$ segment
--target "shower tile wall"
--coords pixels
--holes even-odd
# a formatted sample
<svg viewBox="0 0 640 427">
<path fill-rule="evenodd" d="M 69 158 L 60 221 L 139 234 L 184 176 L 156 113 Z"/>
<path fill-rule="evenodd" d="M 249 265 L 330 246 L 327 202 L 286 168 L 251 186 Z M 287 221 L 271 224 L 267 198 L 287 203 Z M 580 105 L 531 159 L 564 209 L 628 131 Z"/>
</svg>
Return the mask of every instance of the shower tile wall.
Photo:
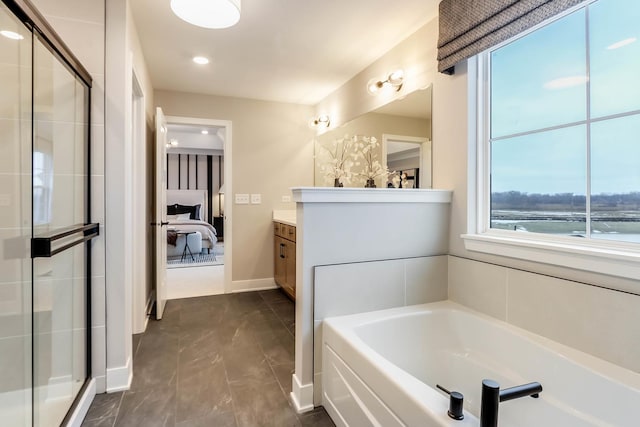
<svg viewBox="0 0 640 427">
<path fill-rule="evenodd" d="M 0 420 L 7 425 L 31 425 L 31 262 L 29 248 L 31 233 L 31 36 L 2 4 L 0 10 L 0 27 L 20 34 L 23 38 L 18 40 L 0 36 Z"/>
<path fill-rule="evenodd" d="M 88 123 L 88 90 L 72 73 L 36 36 L 33 55 L 33 174 L 33 221 L 34 235 L 38 236 L 65 227 L 85 223 L 88 189 L 86 171 Z M 80 244 L 48 258 L 33 259 L 33 382 L 34 426 L 59 426 L 87 378 L 86 354 L 86 247 Z"/>
<path fill-rule="evenodd" d="M 87 69 L 93 78 L 93 86 L 91 92 L 91 187 L 92 191 L 91 204 L 91 220 L 100 224 L 100 236 L 92 240 L 92 350 L 92 375 L 96 380 L 97 393 L 102 393 L 106 390 L 105 377 L 106 372 L 105 289 L 105 228 L 104 187 L 105 183 L 104 170 L 104 91 L 105 43 L 104 39 L 105 25 L 105 0 L 84 1 L 70 0 L 32 0 L 34 4 Z"/>
</svg>

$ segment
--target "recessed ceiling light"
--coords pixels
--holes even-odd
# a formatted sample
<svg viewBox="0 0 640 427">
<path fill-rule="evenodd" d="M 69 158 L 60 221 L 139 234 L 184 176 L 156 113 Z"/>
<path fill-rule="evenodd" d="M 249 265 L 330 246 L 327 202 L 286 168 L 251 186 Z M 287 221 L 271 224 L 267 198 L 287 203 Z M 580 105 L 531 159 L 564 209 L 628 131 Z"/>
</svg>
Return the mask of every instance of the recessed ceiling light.
<svg viewBox="0 0 640 427">
<path fill-rule="evenodd" d="M 605 49 L 609 50 L 614 50 L 630 44 L 635 42 L 637 40 L 634 36 L 630 38 L 624 39 L 612 44 Z"/>
<path fill-rule="evenodd" d="M 200 65 L 205 65 L 209 63 L 209 59 L 205 57 L 199 56 L 197 56 L 193 58 L 193 62 Z"/>
<path fill-rule="evenodd" d="M 206 135 L 210 134 L 209 133 L 209 131 L 205 129 L 206 130 L 202 130 L 201 133 L 201 134 Z"/>
<path fill-rule="evenodd" d="M 0 35 L 1 35 L 10 39 L 17 40 L 21 40 L 25 38 L 21 35 L 15 32 L 6 30 L 2 30 L 1 32 L 0 30 Z"/>
<path fill-rule="evenodd" d="M 193 25 L 206 28 L 226 28 L 234 25 L 240 20 L 241 0 L 171 0 L 171 10 L 181 19 Z"/>
</svg>

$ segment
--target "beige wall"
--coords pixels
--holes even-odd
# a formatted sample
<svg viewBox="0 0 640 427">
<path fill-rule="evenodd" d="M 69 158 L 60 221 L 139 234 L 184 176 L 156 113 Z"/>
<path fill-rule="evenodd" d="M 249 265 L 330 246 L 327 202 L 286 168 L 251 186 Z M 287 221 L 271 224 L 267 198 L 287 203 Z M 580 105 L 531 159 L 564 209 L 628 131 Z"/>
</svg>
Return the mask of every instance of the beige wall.
<svg viewBox="0 0 640 427">
<path fill-rule="evenodd" d="M 475 209 L 475 73 L 468 73 L 466 63 L 457 65 L 455 75 L 447 76 L 436 72 L 437 18 L 374 63 L 317 106 L 316 114 L 331 114 L 332 126 L 337 126 L 367 111 L 377 108 L 386 101 L 366 93 L 366 81 L 400 66 L 406 70 L 405 88 L 433 85 L 433 188 L 453 190 L 450 232 L 450 254 L 455 256 L 450 264 L 449 298 L 509 322 L 635 370 L 640 369 L 633 360 L 640 358 L 636 324 L 640 324 L 640 300 L 639 296 L 609 289 L 635 289 L 640 296 L 640 282 L 572 269 L 467 251 L 460 236 L 469 230 L 469 210 Z M 535 326 L 536 308 L 541 309 L 546 305 L 553 308 L 552 323 L 545 321 L 542 328 Z M 522 290 L 523 298 L 505 300 L 506 288 Z M 518 281 L 503 282 L 503 277 L 518 278 L 527 274 L 527 284 L 518 288 Z M 595 324 L 605 325 L 591 331 L 583 328 Z M 537 305 L 529 309 L 528 302 L 534 299 Z M 497 283 L 491 284 L 492 273 L 496 276 Z M 564 339 L 571 336 L 579 337 L 572 340 Z M 473 271 L 480 272 L 476 280 Z M 395 96 L 402 96 L 404 88 Z M 635 335 L 636 339 L 624 339 Z"/>
<path fill-rule="evenodd" d="M 356 118 L 339 128 L 335 128 L 317 137 L 316 153 L 314 165 L 316 186 L 333 186 L 333 181 L 327 183 L 318 165 L 326 155 L 319 145 L 328 147 L 333 140 L 342 138 L 346 134 L 350 136 L 356 135 L 371 136 L 375 137 L 380 144 L 375 151 L 378 160 L 383 165 L 382 152 L 382 134 L 388 134 L 419 137 L 429 137 L 431 129 L 430 120 L 373 113 L 369 113 Z M 375 180 L 378 187 L 385 187 L 386 180 L 381 177 Z M 360 180 L 344 186 L 361 187 L 365 184 Z M 352 172 L 361 172 L 363 167 L 353 167 Z"/>
<path fill-rule="evenodd" d="M 337 90 L 321 101 L 316 107 L 316 117 L 323 114 L 329 115 L 331 120 L 331 129 L 341 126 L 351 120 L 409 94 L 418 89 L 425 89 L 434 81 L 434 77 L 437 73 L 434 59 L 436 55 L 437 21 L 433 21 L 421 28 L 368 67 L 359 73 Z M 403 69 L 405 77 L 402 89 L 398 92 L 390 91 L 383 91 L 373 97 L 367 90 L 368 82 L 373 78 L 383 78 L 395 69 Z"/>
<path fill-rule="evenodd" d="M 236 98 L 163 91 L 155 91 L 155 104 L 162 108 L 166 115 L 232 121 L 232 181 L 234 193 L 261 193 L 263 202 L 259 205 L 233 205 L 233 263 L 232 282 L 273 278 L 273 230 L 271 221 L 273 209 L 295 209 L 295 204 L 281 202 L 282 195 L 291 195 L 290 188 L 296 186 L 313 186 L 313 132 L 307 124 L 313 115 L 313 107 Z"/>
</svg>

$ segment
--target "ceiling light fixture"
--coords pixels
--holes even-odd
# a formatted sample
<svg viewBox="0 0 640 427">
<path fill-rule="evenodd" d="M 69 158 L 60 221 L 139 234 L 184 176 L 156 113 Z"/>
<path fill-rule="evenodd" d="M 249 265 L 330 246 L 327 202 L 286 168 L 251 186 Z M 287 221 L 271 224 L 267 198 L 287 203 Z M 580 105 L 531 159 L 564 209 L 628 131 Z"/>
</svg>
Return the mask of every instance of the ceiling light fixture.
<svg viewBox="0 0 640 427">
<path fill-rule="evenodd" d="M 171 148 L 175 147 L 179 145 L 179 143 L 177 139 L 171 139 L 166 145 L 167 148 Z"/>
<path fill-rule="evenodd" d="M 209 131 L 205 129 L 206 130 L 202 130 L 201 133 L 201 134 L 206 135 L 210 134 L 209 133 Z"/>
<path fill-rule="evenodd" d="M 396 92 L 401 90 L 403 84 L 404 76 L 403 70 L 399 69 L 389 74 L 385 80 L 374 80 L 369 82 L 368 87 L 368 91 L 372 94 L 378 94 L 381 90 L 389 88 L 393 88 Z"/>
<path fill-rule="evenodd" d="M 7 38 L 15 40 L 21 40 L 25 37 L 15 32 L 6 30 L 2 30 L 1 32 L 0 30 L 0 35 L 1 35 Z"/>
<path fill-rule="evenodd" d="M 241 0 L 171 0 L 171 9 L 179 18 L 193 25 L 205 28 L 216 29 L 228 28 L 236 24 L 240 20 L 241 6 Z"/>
<path fill-rule="evenodd" d="M 321 115 L 317 118 L 313 119 L 309 122 L 312 127 L 329 127 L 330 123 L 330 117 L 327 115 Z"/>
<path fill-rule="evenodd" d="M 205 65 L 209 63 L 209 59 L 205 57 L 201 56 L 197 56 L 193 58 L 193 62 L 200 65 Z"/>
</svg>

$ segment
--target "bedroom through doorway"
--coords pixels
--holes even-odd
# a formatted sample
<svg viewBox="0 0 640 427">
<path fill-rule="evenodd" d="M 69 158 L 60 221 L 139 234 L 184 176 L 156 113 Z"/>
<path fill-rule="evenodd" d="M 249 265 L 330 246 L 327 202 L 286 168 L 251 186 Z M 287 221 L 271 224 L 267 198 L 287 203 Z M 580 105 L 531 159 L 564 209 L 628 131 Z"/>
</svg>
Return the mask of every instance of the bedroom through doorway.
<svg viewBox="0 0 640 427">
<path fill-rule="evenodd" d="M 167 267 L 166 274 L 167 299 L 185 298 L 226 293 L 230 280 L 230 241 L 230 206 L 224 193 L 230 190 L 230 165 L 231 123 L 227 121 L 167 116 L 166 171 L 166 215 L 167 221 L 166 262 Z"/>
</svg>

